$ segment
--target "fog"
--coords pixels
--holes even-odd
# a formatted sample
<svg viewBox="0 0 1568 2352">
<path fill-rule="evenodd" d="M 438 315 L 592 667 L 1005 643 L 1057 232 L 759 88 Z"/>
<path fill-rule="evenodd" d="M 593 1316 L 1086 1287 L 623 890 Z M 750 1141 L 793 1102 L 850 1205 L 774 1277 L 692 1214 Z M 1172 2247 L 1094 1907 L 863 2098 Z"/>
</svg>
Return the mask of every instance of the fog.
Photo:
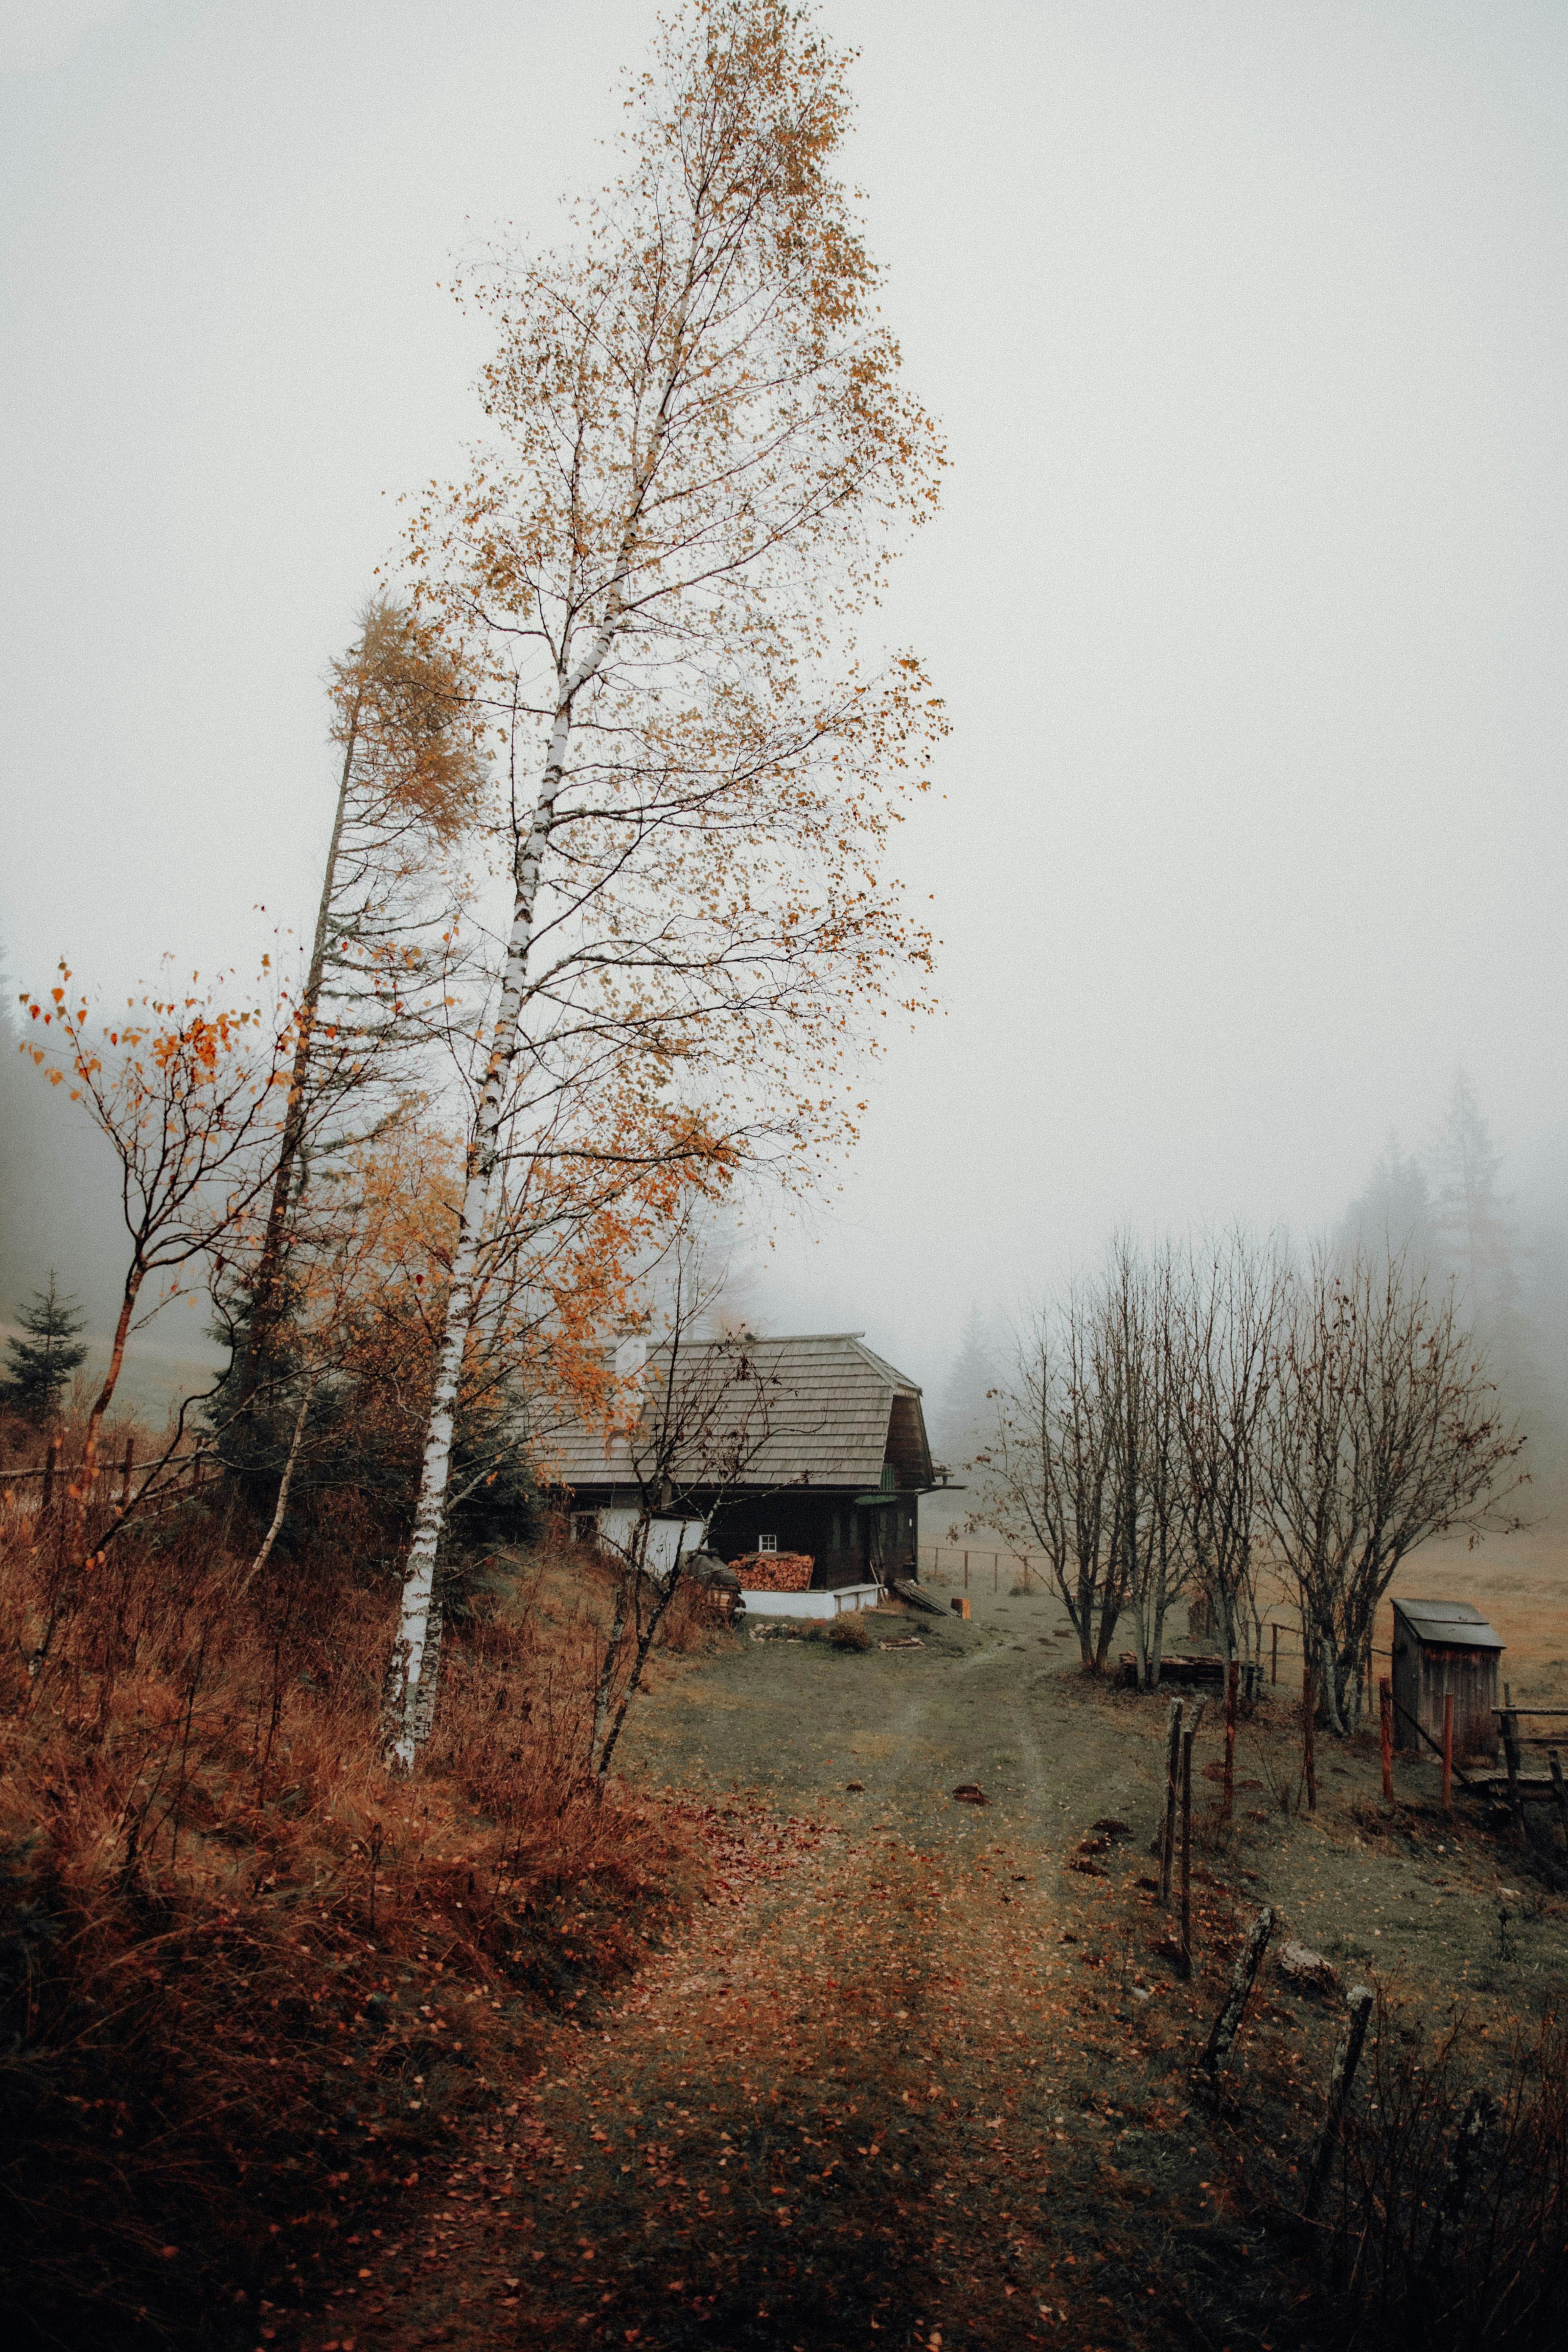
<svg viewBox="0 0 1568 2352">
<path fill-rule="evenodd" d="M 841 4 L 826 21 L 862 49 L 855 164 L 911 381 L 949 434 L 946 509 L 899 568 L 882 619 L 926 656 L 952 722 L 932 796 L 910 813 L 896 859 L 942 940 L 939 1017 L 889 1035 L 840 1192 L 809 1210 L 756 1209 L 742 1242 L 762 1328 L 858 1328 L 932 1393 L 952 1390 L 966 1328 L 991 1333 L 1121 1223 L 1170 1230 L 1235 1218 L 1301 1234 L 1333 1229 L 1389 1144 L 1426 1156 L 1462 1066 L 1499 1150 L 1522 1297 L 1555 1396 L 1565 1384 L 1562 656 L 1567 621 L 1568 21 L 1551 6 L 952 5 Z M 45 985 L 58 955 L 113 992 L 153 972 L 160 954 L 252 971 L 275 923 L 308 923 L 331 809 L 322 671 L 397 536 L 399 496 L 459 467 L 482 339 L 442 282 L 499 222 L 549 239 L 559 194 L 604 176 L 619 68 L 640 58 L 651 6 L 399 0 L 39 0 L 0 19 L 0 170 L 5 171 L 6 811 L 0 945 L 14 987 Z M 5 1076 L 0 1313 L 53 1263 L 101 1324 L 115 1278 L 112 1200 L 92 1154 L 12 1057 Z"/>
</svg>

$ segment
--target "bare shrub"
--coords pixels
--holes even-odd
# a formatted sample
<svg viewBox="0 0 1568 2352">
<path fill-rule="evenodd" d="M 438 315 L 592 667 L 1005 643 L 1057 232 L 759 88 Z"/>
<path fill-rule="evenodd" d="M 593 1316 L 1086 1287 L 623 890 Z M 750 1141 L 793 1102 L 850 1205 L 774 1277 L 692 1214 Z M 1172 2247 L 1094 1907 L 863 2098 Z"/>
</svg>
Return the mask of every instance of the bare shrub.
<svg viewBox="0 0 1568 2352">
<path fill-rule="evenodd" d="M 871 1636 L 858 1614 L 838 1615 L 832 1621 L 827 1636 L 830 1645 L 840 1652 L 864 1652 L 870 1648 Z"/>
<path fill-rule="evenodd" d="M 1554 2018 L 1516 2039 L 1489 2083 L 1473 2079 L 1478 2045 L 1464 2019 L 1436 2035 L 1407 2021 L 1380 1991 L 1356 2110 L 1346 2120 L 1342 2176 L 1323 2224 L 1324 2293 L 1335 2306 L 1335 2343 L 1346 2348 L 1416 2342 L 1436 2352 L 1529 2352 L 1561 2341 L 1563 2297 L 1568 2289 L 1568 2037 Z"/>
<path fill-rule="evenodd" d="M 731 1638 L 731 1624 L 727 1595 L 720 1589 L 704 1587 L 684 1578 L 661 1627 L 659 1647 L 676 1655 L 687 1655 L 710 1649 Z"/>
</svg>

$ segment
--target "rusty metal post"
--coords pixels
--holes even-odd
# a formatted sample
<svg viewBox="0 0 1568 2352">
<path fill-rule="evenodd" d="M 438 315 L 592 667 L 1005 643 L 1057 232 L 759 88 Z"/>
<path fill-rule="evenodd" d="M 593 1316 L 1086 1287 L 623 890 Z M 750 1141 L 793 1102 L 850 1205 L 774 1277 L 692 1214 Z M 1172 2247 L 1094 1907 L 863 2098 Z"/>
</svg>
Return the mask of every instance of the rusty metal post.
<svg viewBox="0 0 1568 2352">
<path fill-rule="evenodd" d="M 1454 1736 L 1454 1706 L 1452 1691 L 1446 1691 L 1444 1696 L 1442 1765 L 1442 1804 L 1445 1811 L 1450 1811 L 1452 1805 L 1453 1741 Z"/>
<path fill-rule="evenodd" d="M 1159 1899 L 1162 1908 L 1169 1904 L 1173 1864 L 1179 1788 L 1179 1774 L 1184 1704 L 1178 1696 L 1170 1702 L 1167 1731 L 1165 1793 L 1161 1836 L 1161 1875 Z"/>
<path fill-rule="evenodd" d="M 965 1549 L 963 1556 L 963 1589 L 967 1591 L 969 1588 L 969 1551 Z"/>
<path fill-rule="evenodd" d="M 1310 1653 L 1304 1664 L 1302 1706 L 1303 1731 L 1303 1757 L 1309 1811 L 1316 1811 L 1317 1788 L 1315 1766 L 1315 1685 Z"/>
<path fill-rule="evenodd" d="M 1278 1684 L 1279 1638 L 1279 1627 L 1277 1622 L 1271 1625 L 1271 1651 L 1270 1681 L 1271 1685 Z"/>
<path fill-rule="evenodd" d="M 993 1559 L 994 1571 L 994 1594 L 999 1591 L 999 1555 L 994 1551 Z"/>
<path fill-rule="evenodd" d="M 1184 1979 L 1191 1976 L 1190 1855 L 1191 1837 L 1191 1794 L 1193 1731 L 1188 1729 L 1182 1734 L 1181 1805 L 1180 1939 L 1180 1969 Z"/>
<path fill-rule="evenodd" d="M 1315 2219 L 1330 2179 L 1342 2126 L 1343 2116 L 1362 2053 L 1374 1996 L 1371 1988 L 1362 1984 L 1352 1988 L 1347 1998 L 1349 2021 L 1333 2059 L 1328 2097 L 1328 2114 L 1311 2168 L 1304 2208 L 1307 2219 Z"/>
<path fill-rule="evenodd" d="M 1234 1794 L 1234 1767 L 1239 1667 L 1238 1662 L 1233 1657 L 1229 1664 L 1226 1677 L 1224 1769 L 1221 1825 L 1228 1825 L 1232 1816 Z"/>
<path fill-rule="evenodd" d="M 1390 1677 L 1380 1677 L 1379 1683 L 1380 1721 L 1380 1738 L 1383 1797 L 1385 1804 L 1392 1806 L 1394 1802 L 1393 1768 L 1394 1724 L 1392 1686 Z"/>
</svg>

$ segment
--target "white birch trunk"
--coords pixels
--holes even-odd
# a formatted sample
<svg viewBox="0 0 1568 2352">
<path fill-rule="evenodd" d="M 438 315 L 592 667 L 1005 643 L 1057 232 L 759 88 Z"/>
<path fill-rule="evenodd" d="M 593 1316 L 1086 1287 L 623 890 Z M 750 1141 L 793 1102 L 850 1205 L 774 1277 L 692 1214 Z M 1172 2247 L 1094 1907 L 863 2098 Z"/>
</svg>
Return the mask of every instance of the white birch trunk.
<svg viewBox="0 0 1568 2352">
<path fill-rule="evenodd" d="M 575 671 L 563 677 L 539 799 L 516 863 L 514 911 L 487 1075 L 475 1127 L 437 1370 L 414 1530 L 405 1568 L 399 1630 L 388 1685 L 388 1759 L 398 1769 L 411 1769 L 419 1743 L 428 1735 L 435 1700 L 436 1660 L 431 1654 L 436 1570 L 444 1523 L 456 1414 L 465 1349 L 475 1309 L 475 1276 L 497 1168 L 506 1079 L 516 1051 L 542 866 L 564 773 L 574 700 L 600 670 L 617 633 L 634 514 L 626 532 L 605 623 Z M 636 503 L 639 509 L 652 467 L 650 455 Z"/>
<path fill-rule="evenodd" d="M 439 1628 L 434 1610 L 436 1572 L 444 1524 L 456 1411 L 465 1349 L 475 1310 L 475 1278 L 498 1160 L 506 1077 L 515 1055 L 542 866 L 564 774 L 574 701 L 602 669 L 623 623 L 626 589 L 647 497 L 666 436 L 669 406 L 684 364 L 688 314 L 695 264 L 695 244 L 674 318 L 669 365 L 647 449 L 633 467 L 633 488 L 606 598 L 605 619 L 578 666 L 569 669 L 570 644 L 562 646 L 556 709 L 538 801 L 514 869 L 514 912 L 487 1076 L 473 1138 L 434 1389 L 414 1530 L 405 1569 L 398 1635 L 388 1679 L 386 1759 L 397 1769 L 411 1770 L 418 1746 L 429 1733 L 435 1702 Z"/>
<path fill-rule="evenodd" d="M 471 1146 L 436 1377 L 413 1535 L 405 1568 L 399 1630 L 388 1685 L 388 1759 L 398 1769 L 412 1769 L 417 1746 L 428 1734 L 434 1703 L 436 1661 L 432 1638 L 436 1570 L 444 1523 L 457 1406 L 464 1354 L 475 1308 L 475 1279 L 498 1158 L 506 1079 L 515 1054 L 541 866 L 569 743 L 573 685 L 559 703 L 541 793 L 516 866 L 516 898 L 489 1060 Z"/>
<path fill-rule="evenodd" d="M 241 1597 L 267 1561 L 284 1521 L 291 1484 L 303 1440 L 310 1408 L 318 1377 L 313 1372 L 307 1381 L 297 1416 L 289 1450 L 282 1475 L 274 1514 L 260 1549 L 240 1585 L 237 1598 Z"/>
</svg>

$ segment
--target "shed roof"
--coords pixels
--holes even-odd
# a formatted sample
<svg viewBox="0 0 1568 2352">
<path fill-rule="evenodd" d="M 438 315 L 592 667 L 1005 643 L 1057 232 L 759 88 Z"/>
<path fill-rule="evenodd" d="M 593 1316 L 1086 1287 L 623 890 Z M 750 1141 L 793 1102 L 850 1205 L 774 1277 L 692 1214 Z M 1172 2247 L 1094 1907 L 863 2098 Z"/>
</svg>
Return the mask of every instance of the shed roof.
<svg viewBox="0 0 1568 2352">
<path fill-rule="evenodd" d="M 675 1421 L 692 1431 L 678 1448 L 673 1475 L 693 1486 L 723 1484 L 734 1489 L 798 1486 L 845 1491 L 877 1488 L 884 1463 L 894 1462 L 905 1488 L 931 1485 L 931 1459 L 921 1405 L 921 1387 L 865 1345 L 860 1333 L 831 1333 L 705 1342 L 682 1349 L 675 1375 Z M 668 1378 L 668 1351 L 654 1348 L 638 1379 L 643 1401 L 640 1421 L 631 1434 L 574 1423 L 549 1445 L 547 1469 L 552 1482 L 579 1489 L 636 1483 L 638 1465 L 647 1465 L 654 1412 Z M 622 1389 L 629 1408 L 637 1402 L 637 1390 L 629 1382 Z"/>
<path fill-rule="evenodd" d="M 1473 1604 L 1461 1601 L 1394 1598 L 1392 1604 L 1421 1643 L 1451 1647 L 1503 1650 L 1507 1644 Z"/>
</svg>

